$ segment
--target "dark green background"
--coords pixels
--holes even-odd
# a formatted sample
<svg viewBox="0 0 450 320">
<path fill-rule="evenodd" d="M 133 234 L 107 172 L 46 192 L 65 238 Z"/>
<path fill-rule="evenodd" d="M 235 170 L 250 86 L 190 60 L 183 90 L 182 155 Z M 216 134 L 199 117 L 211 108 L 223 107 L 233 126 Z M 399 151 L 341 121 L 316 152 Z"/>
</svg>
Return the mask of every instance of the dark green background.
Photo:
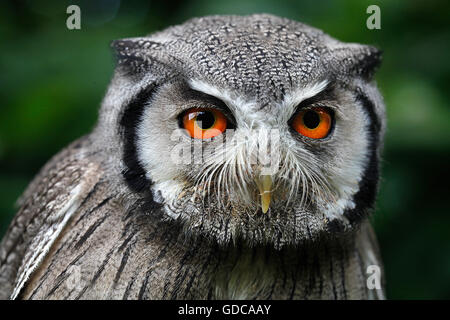
<svg viewBox="0 0 450 320">
<path fill-rule="evenodd" d="M 410 299 L 425 298 L 450 298 L 450 214 L 448 205 L 450 176 L 450 93 L 449 89 L 450 71 L 450 6 L 448 1 L 280 1 L 262 1 L 230 0 L 218 2 L 205 0 L 165 3 L 161 2 L 115 1 L 2 1 L 0 7 L 0 236 L 4 232 L 15 211 L 14 203 L 32 177 L 50 157 L 71 141 L 90 131 L 96 120 L 98 108 L 113 71 L 113 59 L 108 47 L 111 40 L 124 37 L 141 36 L 192 17 L 210 14 L 242 14 L 266 12 L 298 20 L 319 28 L 342 41 L 372 44 L 384 49 L 384 62 L 376 78 L 387 105 L 388 127 L 384 154 L 382 183 L 374 219 L 386 268 L 388 298 Z M 81 6 L 82 30 L 71 31 L 66 28 L 66 7 L 73 2 Z M 371 4 L 378 4 L 381 9 L 381 30 L 367 30 L 366 25 L 366 7 Z"/>
</svg>

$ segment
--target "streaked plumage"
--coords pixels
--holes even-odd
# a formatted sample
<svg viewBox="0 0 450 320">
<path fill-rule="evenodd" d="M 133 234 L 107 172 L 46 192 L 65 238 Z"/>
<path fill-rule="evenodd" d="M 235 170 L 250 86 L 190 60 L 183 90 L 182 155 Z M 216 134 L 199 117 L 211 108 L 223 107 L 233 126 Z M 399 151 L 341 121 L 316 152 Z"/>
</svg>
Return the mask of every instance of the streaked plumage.
<svg viewBox="0 0 450 320">
<path fill-rule="evenodd" d="M 379 160 L 385 123 L 383 101 L 371 77 L 381 58 L 377 49 L 368 46 L 342 43 L 309 26 L 270 15 L 216 16 L 195 19 L 146 37 L 118 40 L 113 43 L 118 62 L 115 74 L 103 102 L 97 126 L 92 133 L 73 143 L 50 161 L 30 185 L 21 200 L 19 210 L 0 246 L 0 298 L 67 299 L 215 299 L 219 298 L 328 299 L 383 298 L 383 290 L 370 290 L 366 287 L 367 265 L 381 265 L 376 239 L 367 218 L 375 201 L 379 171 Z M 172 135 L 179 127 L 178 115 L 193 106 L 222 108 L 235 122 L 236 131 L 222 134 L 233 152 L 212 154 L 211 150 L 226 143 L 219 139 L 200 143 L 204 162 L 191 164 L 174 164 L 172 157 L 176 144 L 191 147 L 192 139 L 184 135 L 175 142 Z M 329 138 L 314 141 L 291 132 L 288 123 L 300 104 L 307 102 L 333 109 L 336 120 Z M 265 134 L 275 129 L 279 134 L 279 152 L 275 155 L 277 171 L 272 174 L 273 186 L 268 213 L 262 213 L 254 176 L 261 168 L 249 163 L 249 159 L 258 158 L 258 146 L 275 142 Z"/>
</svg>

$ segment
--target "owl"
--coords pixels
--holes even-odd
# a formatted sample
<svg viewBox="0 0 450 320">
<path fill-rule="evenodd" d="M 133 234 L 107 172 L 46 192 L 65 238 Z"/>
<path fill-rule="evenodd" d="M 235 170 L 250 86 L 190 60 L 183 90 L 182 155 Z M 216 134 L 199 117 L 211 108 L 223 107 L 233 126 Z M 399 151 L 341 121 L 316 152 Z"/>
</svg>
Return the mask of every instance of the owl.
<svg viewBox="0 0 450 320">
<path fill-rule="evenodd" d="M 117 40 L 112 43 L 117 62 L 115 72 L 102 104 L 97 124 L 91 133 L 74 142 L 49 161 L 29 186 L 19 201 L 20 208 L 1 243 L 0 252 L 0 297 L 5 299 L 384 299 L 384 275 L 376 238 L 368 220 L 376 198 L 385 117 L 384 104 L 373 78 L 381 59 L 381 52 L 372 46 L 341 42 L 314 28 L 298 22 L 266 14 L 246 16 L 212 16 L 196 18 L 145 37 Z"/>
</svg>

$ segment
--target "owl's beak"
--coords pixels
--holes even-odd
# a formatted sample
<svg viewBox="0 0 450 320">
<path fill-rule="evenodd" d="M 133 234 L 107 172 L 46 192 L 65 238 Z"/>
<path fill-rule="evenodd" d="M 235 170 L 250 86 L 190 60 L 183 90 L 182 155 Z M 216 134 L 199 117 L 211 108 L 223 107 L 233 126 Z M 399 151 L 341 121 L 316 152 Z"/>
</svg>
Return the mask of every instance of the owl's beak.
<svg viewBox="0 0 450 320">
<path fill-rule="evenodd" d="M 271 175 L 261 175 L 257 178 L 256 179 L 256 183 L 258 187 L 261 200 L 262 213 L 266 213 L 268 211 L 270 204 L 271 200 L 272 186 L 272 179 Z"/>
</svg>

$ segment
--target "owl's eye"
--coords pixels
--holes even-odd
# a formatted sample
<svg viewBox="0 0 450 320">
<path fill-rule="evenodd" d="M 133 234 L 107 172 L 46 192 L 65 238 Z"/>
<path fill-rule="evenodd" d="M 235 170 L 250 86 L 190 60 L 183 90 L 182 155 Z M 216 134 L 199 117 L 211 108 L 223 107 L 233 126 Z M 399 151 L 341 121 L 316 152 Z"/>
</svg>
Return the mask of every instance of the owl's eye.
<svg viewBox="0 0 450 320">
<path fill-rule="evenodd" d="M 191 108 L 185 112 L 182 118 L 182 124 L 192 138 L 201 139 L 205 139 L 212 138 L 219 135 L 224 132 L 227 127 L 227 120 L 224 114 L 216 109 L 204 108 Z"/>
<path fill-rule="evenodd" d="M 331 130 L 332 122 L 332 117 L 331 113 L 327 109 L 319 107 L 301 110 L 295 115 L 291 125 L 297 132 L 304 136 L 314 139 L 321 139 L 327 137 L 327 136 Z"/>
</svg>

